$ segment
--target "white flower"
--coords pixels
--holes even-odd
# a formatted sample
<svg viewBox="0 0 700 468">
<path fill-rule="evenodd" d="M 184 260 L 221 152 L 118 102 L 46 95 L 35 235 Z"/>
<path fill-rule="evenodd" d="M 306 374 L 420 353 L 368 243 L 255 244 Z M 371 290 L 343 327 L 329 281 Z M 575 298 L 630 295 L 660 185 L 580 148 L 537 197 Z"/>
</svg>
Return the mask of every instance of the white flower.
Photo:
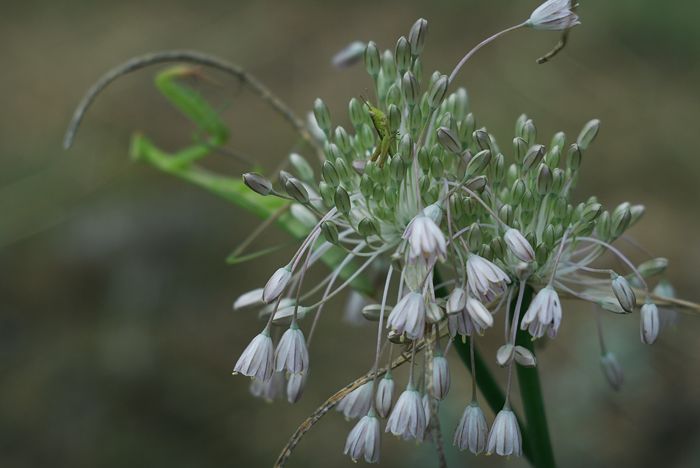
<svg viewBox="0 0 700 468">
<path fill-rule="evenodd" d="M 527 329 L 534 338 L 540 338 L 547 332 L 552 339 L 555 336 L 561 323 L 562 309 L 558 295 L 552 287 L 548 286 L 539 291 L 531 303 L 521 322 L 521 330 Z"/>
<path fill-rule="evenodd" d="M 367 414 L 371 406 L 372 400 L 372 385 L 370 381 L 353 390 L 340 401 L 337 407 L 338 411 L 343 413 L 346 419 L 353 419 Z"/>
<path fill-rule="evenodd" d="M 392 407 L 394 390 L 395 385 L 394 380 L 390 372 L 387 372 L 383 378 L 378 382 L 375 404 L 377 410 L 380 416 L 384 418 L 390 413 Z"/>
<path fill-rule="evenodd" d="M 466 305 L 466 292 L 464 288 L 456 287 L 450 294 L 446 306 L 446 310 L 448 314 L 454 314 L 459 312 L 463 310 Z"/>
<path fill-rule="evenodd" d="M 393 308 L 388 318 L 387 327 L 394 330 L 399 334 L 405 333 L 409 339 L 419 339 L 423 337 L 425 326 L 425 304 L 422 294 L 415 292 L 410 292 L 399 301 L 397 305 Z"/>
<path fill-rule="evenodd" d="M 265 382 L 271 378 L 273 371 L 273 360 L 274 352 L 272 340 L 266 329 L 253 339 L 243 352 L 234 367 L 234 374 L 239 373 Z"/>
<path fill-rule="evenodd" d="M 659 334 L 660 328 L 659 312 L 657 307 L 654 303 L 648 302 L 641 307 L 640 334 L 642 342 L 646 344 L 653 344 L 656 340 Z"/>
<path fill-rule="evenodd" d="M 473 322 L 465 308 L 459 313 L 448 315 L 448 330 L 451 337 L 455 336 L 458 334 L 464 336 L 471 336 L 475 332 L 480 335 L 483 334 L 483 328 L 481 328 Z"/>
<path fill-rule="evenodd" d="M 411 221 L 405 230 L 402 237 L 407 240 L 410 247 L 410 258 L 414 259 L 420 257 L 432 259 L 437 258 L 444 259 L 446 252 L 446 240 L 444 235 L 438 225 L 429 217 L 422 213 L 420 213 Z"/>
<path fill-rule="evenodd" d="M 468 258 L 467 263 L 468 284 L 470 291 L 481 299 L 486 299 L 494 295 L 501 294 L 505 289 L 505 285 L 510 283 L 510 279 L 506 273 L 493 263 L 475 254 L 471 254 Z"/>
<path fill-rule="evenodd" d="M 612 289 L 623 310 L 629 313 L 633 312 L 636 305 L 636 297 L 628 281 L 622 276 L 613 273 L 612 285 Z"/>
<path fill-rule="evenodd" d="M 426 420 L 421 398 L 418 392 L 409 386 L 400 396 L 387 422 L 386 431 L 402 438 L 405 440 L 414 439 L 418 441 L 422 441 L 426 425 Z"/>
<path fill-rule="evenodd" d="M 284 391 L 285 379 L 284 373 L 279 372 L 275 372 L 269 380 L 264 381 L 253 378 L 251 382 L 250 389 L 251 394 L 256 397 L 262 398 L 268 402 L 271 402 L 281 396 Z"/>
<path fill-rule="evenodd" d="M 279 343 L 275 355 L 275 371 L 281 371 L 285 370 L 291 373 L 301 373 L 308 369 L 309 361 L 308 351 L 303 333 L 296 323 L 293 322 L 289 329 L 286 330 Z"/>
<path fill-rule="evenodd" d="M 347 437 L 344 452 L 345 454 L 350 456 L 354 462 L 363 457 L 367 463 L 378 463 L 380 454 L 380 427 L 378 418 L 371 414 L 362 417 L 358 423 L 356 424 Z"/>
<path fill-rule="evenodd" d="M 262 298 L 263 302 L 270 303 L 277 299 L 282 293 L 286 287 L 292 275 L 291 270 L 287 265 L 286 267 L 280 268 L 273 274 L 266 284 L 263 291 Z"/>
<path fill-rule="evenodd" d="M 522 456 L 522 444 L 520 431 L 515 414 L 509 408 L 503 408 L 497 415 L 488 436 L 487 447 L 487 454 L 491 454 L 495 453 L 502 456 Z"/>
<path fill-rule="evenodd" d="M 616 391 L 620 389 L 624 381 L 623 371 L 614 354 L 610 352 L 608 352 L 601 356 L 601 365 L 605 376 L 612 388 Z"/>
<path fill-rule="evenodd" d="M 263 304 L 262 299 L 263 288 L 258 288 L 251 291 L 249 291 L 243 294 L 236 299 L 233 305 L 233 310 L 239 310 L 250 306 Z"/>
<path fill-rule="evenodd" d="M 472 453 L 477 455 L 483 452 L 486 446 L 486 440 L 488 433 L 488 428 L 484 414 L 477 402 L 471 402 L 465 409 L 459 424 L 455 432 L 453 443 L 459 450 L 469 449 Z"/>
<path fill-rule="evenodd" d="M 534 10 L 526 24 L 534 29 L 551 30 L 565 30 L 580 24 L 579 18 L 571 9 L 571 0 L 548 0 Z"/>
<path fill-rule="evenodd" d="M 444 399 L 448 392 L 450 387 L 450 373 L 447 359 L 443 356 L 439 354 L 436 354 L 432 361 L 433 387 L 433 396 L 439 400 Z"/>
<path fill-rule="evenodd" d="M 466 302 L 466 310 L 471 320 L 480 335 L 483 331 L 483 330 L 492 326 L 494 322 L 492 315 L 480 301 L 472 297 L 469 297 Z"/>
<path fill-rule="evenodd" d="M 302 373 L 294 373 L 290 374 L 288 380 L 286 390 L 287 399 L 289 403 L 296 403 L 301 398 L 307 378 L 308 372 L 304 372 Z"/>
<path fill-rule="evenodd" d="M 517 230 L 509 227 L 504 236 L 504 241 L 512 253 L 519 259 L 528 263 L 535 261 L 535 252 L 528 240 Z"/>
</svg>

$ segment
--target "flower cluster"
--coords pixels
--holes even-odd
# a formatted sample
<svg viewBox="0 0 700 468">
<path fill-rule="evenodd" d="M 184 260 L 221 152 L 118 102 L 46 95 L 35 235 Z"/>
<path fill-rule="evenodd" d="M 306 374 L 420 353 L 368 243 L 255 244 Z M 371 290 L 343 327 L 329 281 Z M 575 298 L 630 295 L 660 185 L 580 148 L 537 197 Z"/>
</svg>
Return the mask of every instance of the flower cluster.
<svg viewBox="0 0 700 468">
<path fill-rule="evenodd" d="M 590 120 L 574 140 L 559 131 L 544 145 L 533 121 L 524 114 L 516 120 L 514 139 L 503 146 L 470 112 L 468 94 L 462 87 L 451 92 L 452 78 L 437 71 L 424 78 L 422 56 L 428 24 L 421 18 L 392 50 L 381 51 L 372 41 L 364 46 L 354 43 L 333 60 L 338 66 L 348 66 L 361 57 L 374 85 L 374 102 L 353 97 L 348 106 L 350 129 L 332 124 L 331 112 L 320 98 L 314 103 L 310 130 L 324 150 L 319 179 L 310 164 L 296 153 L 289 158 L 293 170 L 280 172 L 277 186 L 258 173 L 244 174 L 245 184 L 260 195 L 290 199 L 292 214 L 310 230 L 289 263 L 279 268 L 264 287 L 240 297 L 234 308 L 259 305 L 266 324 L 235 363 L 234 371 L 253 378 L 252 392 L 269 400 L 285 394 L 290 403 L 298 400 L 308 379 L 309 359 L 308 346 L 327 302 L 352 285 L 370 268 L 385 274 L 381 297 L 361 308 L 362 318 L 378 323 L 374 377 L 345 396 L 337 407 L 348 419 L 360 418 L 348 436 L 344 451 L 354 460 L 379 461 L 381 419 L 386 418 L 385 431 L 406 440 L 422 441 L 430 437 L 433 409 L 450 391 L 450 374 L 447 357 L 453 339 L 469 338 L 472 353 L 480 336 L 501 324 L 505 340 L 494 359 L 508 375 L 505 404 L 490 427 L 473 391 L 454 435 L 454 445 L 465 451 L 520 457 L 523 445 L 517 419 L 509 403 L 513 366 L 537 366 L 536 358 L 529 348 L 515 344 L 520 329 L 533 339 L 555 338 L 565 320 L 561 299 L 580 299 L 612 313 L 628 314 L 640 309 L 641 340 L 653 344 L 666 320 L 654 302 L 647 281 L 667 267 L 665 259 L 652 259 L 637 267 L 612 244 L 643 216 L 644 206 L 625 203 L 607 211 L 594 196 L 578 203 L 571 200 L 583 158 L 599 131 L 600 121 Z M 522 25 L 540 29 L 567 29 L 579 23 L 566 0 L 547 1 Z M 304 290 L 304 273 L 333 253 L 343 253 L 332 272 L 319 284 Z M 410 355 L 410 376 L 398 398 L 390 364 L 395 351 Z M 622 372 L 613 354 L 606 350 L 601 332 L 601 360 L 605 374 L 614 389 L 622 385 Z M 614 272 L 602 263 L 612 255 L 625 264 L 625 272 Z M 380 376 L 379 361 L 388 358 L 388 372 Z M 308 343 L 301 328 L 304 318 L 308 323 Z"/>
</svg>

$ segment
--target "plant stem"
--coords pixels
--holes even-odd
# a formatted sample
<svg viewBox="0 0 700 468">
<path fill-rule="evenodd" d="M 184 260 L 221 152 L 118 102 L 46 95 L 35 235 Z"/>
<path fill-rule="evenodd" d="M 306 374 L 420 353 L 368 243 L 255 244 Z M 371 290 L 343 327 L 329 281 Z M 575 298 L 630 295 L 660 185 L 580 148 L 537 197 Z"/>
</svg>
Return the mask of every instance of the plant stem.
<svg viewBox="0 0 700 468">
<path fill-rule="evenodd" d="M 556 466 L 548 428 L 542 391 L 537 367 L 528 368 L 517 364 L 517 373 L 522 401 L 527 424 L 527 435 L 523 430 L 524 450 L 529 450 L 532 455 L 532 465 L 537 468 L 552 468 Z M 523 330 L 518 330 L 515 343 L 526 348 L 535 354 L 533 343 L 529 334 Z M 526 310 L 532 298 L 533 292 L 531 286 L 526 286 L 523 301 L 523 309 Z"/>
</svg>

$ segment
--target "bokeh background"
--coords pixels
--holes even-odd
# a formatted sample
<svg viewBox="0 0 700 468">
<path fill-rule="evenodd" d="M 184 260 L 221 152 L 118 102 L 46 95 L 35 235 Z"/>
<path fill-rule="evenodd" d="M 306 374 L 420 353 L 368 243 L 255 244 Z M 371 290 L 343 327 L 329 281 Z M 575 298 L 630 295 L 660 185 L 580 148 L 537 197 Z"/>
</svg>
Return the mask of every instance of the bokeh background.
<svg viewBox="0 0 700 468">
<path fill-rule="evenodd" d="M 302 401 L 293 406 L 251 399 L 245 378 L 231 376 L 232 363 L 259 328 L 254 312 L 232 312 L 231 303 L 240 293 L 263 284 L 271 272 L 287 258 L 287 250 L 243 265 L 227 266 L 223 260 L 258 220 L 237 207 L 127 158 L 130 133 L 144 131 L 164 148 L 175 149 L 190 141 L 193 129 L 156 91 L 151 82 L 157 67 L 129 76 L 108 89 L 89 113 L 72 151 L 61 151 L 62 132 L 80 95 L 102 72 L 135 54 L 166 48 L 197 48 L 242 64 L 303 114 L 318 95 L 326 100 L 338 122 L 346 122 L 346 102 L 371 86 L 361 67 L 339 72 L 329 65 L 331 55 L 350 41 L 372 39 L 387 48 L 421 15 L 431 22 L 424 68 L 449 70 L 465 51 L 487 35 L 528 16 L 536 0 L 330 1 L 45 1 L 4 2 L 0 19 L 0 348 L 0 467 L 268 467 L 298 423 L 332 392 L 366 370 L 372 360 L 373 328 L 352 328 L 341 321 L 343 298 L 330 308 L 312 352 L 314 374 Z M 598 116 L 604 124 L 598 139 L 585 156 L 579 196 L 595 193 L 608 208 L 626 200 L 646 204 L 648 213 L 632 232 L 652 253 L 670 258 L 669 276 L 681 296 L 700 302 L 697 269 L 700 259 L 698 124 L 700 117 L 700 29 L 697 24 L 700 6 L 693 0 L 660 3 L 652 0 L 581 1 L 583 25 L 573 30 L 570 46 L 551 63 L 539 67 L 533 61 L 558 41 L 557 33 L 522 31 L 507 37 L 479 53 L 458 78 L 470 90 L 472 111 L 503 141 L 510 139 L 515 117 L 527 111 L 543 136 L 561 129 L 574 136 L 588 119 Z M 568 305 L 561 335 L 540 352 L 540 364 L 554 446 L 561 467 L 692 467 L 700 465 L 700 316 L 685 315 L 650 348 L 639 343 L 637 317 L 604 317 L 608 341 L 625 368 L 626 382 L 620 393 L 609 390 L 600 370 L 592 310 Z M 231 148 L 271 170 L 287 156 L 296 139 L 285 123 L 227 77 L 211 72 L 199 88 L 219 107 L 232 129 Z M 323 419 L 299 445 L 289 467 L 351 466 L 341 452 L 350 423 L 334 412 Z M 434 466 L 436 458 L 431 445 L 417 447 L 384 437 L 382 459 L 384 466 Z M 453 355 L 453 390 L 440 411 L 448 440 L 466 401 L 468 375 Z M 526 466 L 523 461 L 466 455 L 448 447 L 450 466 Z M 221 172 L 237 176 L 249 166 L 228 156 L 215 156 L 210 164 Z M 285 239 L 272 229 L 255 244 L 263 247 Z"/>
</svg>

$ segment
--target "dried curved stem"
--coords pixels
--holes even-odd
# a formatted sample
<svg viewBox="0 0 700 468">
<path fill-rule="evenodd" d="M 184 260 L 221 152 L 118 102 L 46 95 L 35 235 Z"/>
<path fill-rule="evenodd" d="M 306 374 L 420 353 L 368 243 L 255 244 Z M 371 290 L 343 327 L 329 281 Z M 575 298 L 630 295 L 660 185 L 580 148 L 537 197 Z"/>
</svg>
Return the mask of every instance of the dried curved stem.
<svg viewBox="0 0 700 468">
<path fill-rule="evenodd" d="M 370 372 L 358 378 L 338 391 L 330 397 L 306 419 L 298 427 L 280 453 L 273 467 L 278 468 L 283 467 L 302 438 L 321 418 L 338 404 L 344 397 L 357 388 L 371 380 L 374 376 L 374 372 Z M 411 360 L 411 353 L 404 351 L 401 355 L 392 361 L 389 369 L 394 369 Z M 424 340 L 416 345 L 416 350 L 420 350 L 429 343 Z M 382 376 L 387 372 L 388 368 L 382 368 L 377 371 L 377 376 Z"/>
<path fill-rule="evenodd" d="M 76 134 L 86 112 L 95 99 L 110 83 L 123 76 L 151 65 L 174 62 L 183 62 L 210 67 L 221 71 L 236 77 L 243 85 L 247 86 L 285 119 L 304 140 L 318 151 L 322 151 L 300 118 L 283 102 L 256 78 L 237 65 L 214 56 L 195 51 L 185 50 L 170 50 L 146 54 L 132 58 L 105 73 L 101 78 L 90 87 L 81 100 L 74 113 L 64 137 L 63 147 L 68 150 L 72 145 Z"/>
</svg>

